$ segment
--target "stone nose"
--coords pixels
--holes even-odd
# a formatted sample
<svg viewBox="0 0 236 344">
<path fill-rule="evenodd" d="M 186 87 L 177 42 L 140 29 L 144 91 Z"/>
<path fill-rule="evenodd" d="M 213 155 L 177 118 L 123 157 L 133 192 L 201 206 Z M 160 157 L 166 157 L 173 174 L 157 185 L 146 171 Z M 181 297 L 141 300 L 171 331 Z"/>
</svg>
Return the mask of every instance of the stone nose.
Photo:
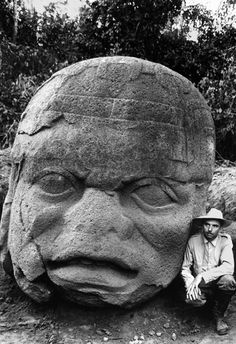
<svg viewBox="0 0 236 344">
<path fill-rule="evenodd" d="M 102 237 L 106 237 L 110 235 L 115 235 L 121 240 L 126 240 L 132 237 L 134 226 L 132 220 L 125 215 L 119 200 L 119 196 L 116 191 L 104 190 L 90 188 L 85 191 L 82 199 L 70 209 L 70 213 L 67 213 L 67 219 L 69 215 L 70 224 L 75 232 L 82 232 L 84 236 L 87 234 L 95 240 Z"/>
</svg>

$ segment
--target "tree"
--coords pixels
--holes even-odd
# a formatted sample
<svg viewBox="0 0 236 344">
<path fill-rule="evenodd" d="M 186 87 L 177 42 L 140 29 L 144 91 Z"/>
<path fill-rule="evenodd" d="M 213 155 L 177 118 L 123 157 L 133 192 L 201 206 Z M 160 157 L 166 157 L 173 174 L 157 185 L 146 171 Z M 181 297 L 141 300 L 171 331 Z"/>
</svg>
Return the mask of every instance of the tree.
<svg viewBox="0 0 236 344">
<path fill-rule="evenodd" d="M 13 42 L 15 43 L 17 38 L 18 28 L 18 21 L 19 17 L 18 8 L 18 2 L 17 0 L 13 0 L 13 12 L 14 20 L 13 37 Z"/>
<path fill-rule="evenodd" d="M 2 67 L 0 73 L 0 147 L 4 148 L 12 144 L 20 117 L 28 102 L 39 85 L 48 78 L 57 70 L 71 63 L 76 62 L 80 57 L 76 43 L 76 36 L 78 24 L 76 20 L 72 20 L 66 16 L 60 17 L 52 5 L 48 7 L 42 15 L 38 15 L 35 11 L 32 12 L 26 9 L 20 1 L 18 3 L 18 14 L 19 18 L 18 25 L 17 36 L 13 38 L 14 26 L 14 22 L 13 1 L 0 0 L 1 9 L 0 16 L 0 46 Z"/>
<path fill-rule="evenodd" d="M 38 44 L 49 52 L 53 55 L 60 61 L 68 61 L 68 63 L 72 63 L 82 59 L 81 49 L 79 43 L 80 32 L 79 34 L 78 19 L 76 18 L 72 19 L 66 14 L 60 15 L 57 11 L 55 4 L 51 3 L 45 9 L 38 22 Z"/>
<path fill-rule="evenodd" d="M 81 42 L 83 43 L 86 56 L 119 55 L 130 55 L 148 59 L 155 62 L 159 48 L 158 44 L 161 34 L 167 23 L 172 22 L 176 16 L 180 13 L 182 0 L 112 0 L 98 0 L 96 1 L 87 1 L 85 6 L 81 11 L 80 22 Z"/>
<path fill-rule="evenodd" d="M 199 81 L 198 86 L 210 105 L 216 128 L 216 145 L 218 156 L 230 160 L 236 161 L 236 81 L 235 77 L 236 69 L 236 29 L 235 25 L 236 13 L 234 9 L 235 0 L 225 1 L 214 22 L 204 31 L 200 34 L 198 42 L 200 49 L 199 61 L 202 66 L 205 66 L 205 71 L 201 80 Z"/>
<path fill-rule="evenodd" d="M 223 60 L 221 67 L 214 65 L 219 68 L 210 70 L 206 75 L 199 83 L 199 87 L 212 109 L 212 113 L 216 127 L 217 151 L 221 157 L 226 159 L 236 161 L 236 77 L 235 79 L 236 71 L 236 41 L 231 48 L 229 47 L 220 53 L 224 56 L 220 56 L 218 63 Z M 228 39 L 225 32 L 224 40 Z M 234 28 L 234 37 L 236 37 L 236 31 Z"/>
<path fill-rule="evenodd" d="M 14 18 L 13 8 L 10 3 L 9 1 L 4 0 L 0 0 L 0 32 L 4 33 L 8 39 L 12 40 L 13 36 Z"/>
</svg>

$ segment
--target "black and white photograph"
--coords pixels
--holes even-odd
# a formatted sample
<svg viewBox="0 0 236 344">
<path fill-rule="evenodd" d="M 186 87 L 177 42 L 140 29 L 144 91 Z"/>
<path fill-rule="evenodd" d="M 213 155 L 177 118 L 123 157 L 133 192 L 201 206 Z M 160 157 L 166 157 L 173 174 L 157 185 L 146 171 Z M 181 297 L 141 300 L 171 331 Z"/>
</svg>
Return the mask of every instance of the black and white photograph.
<svg viewBox="0 0 236 344">
<path fill-rule="evenodd" d="M 0 344 L 236 344 L 236 31 L 236 0 L 0 0 Z"/>
</svg>

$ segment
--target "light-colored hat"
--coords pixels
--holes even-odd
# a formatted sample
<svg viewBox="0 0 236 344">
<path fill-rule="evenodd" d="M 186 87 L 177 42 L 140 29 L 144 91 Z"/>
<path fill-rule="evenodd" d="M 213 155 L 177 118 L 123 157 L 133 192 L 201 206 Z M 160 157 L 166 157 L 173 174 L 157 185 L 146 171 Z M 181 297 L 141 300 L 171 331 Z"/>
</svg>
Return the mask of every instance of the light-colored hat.
<svg viewBox="0 0 236 344">
<path fill-rule="evenodd" d="M 208 220 L 210 219 L 220 221 L 221 225 L 224 227 L 225 227 L 229 226 L 232 222 L 232 221 L 224 219 L 221 211 L 215 208 L 211 208 L 207 214 L 196 218 L 195 217 L 194 221 L 203 222 L 204 220 Z"/>
</svg>

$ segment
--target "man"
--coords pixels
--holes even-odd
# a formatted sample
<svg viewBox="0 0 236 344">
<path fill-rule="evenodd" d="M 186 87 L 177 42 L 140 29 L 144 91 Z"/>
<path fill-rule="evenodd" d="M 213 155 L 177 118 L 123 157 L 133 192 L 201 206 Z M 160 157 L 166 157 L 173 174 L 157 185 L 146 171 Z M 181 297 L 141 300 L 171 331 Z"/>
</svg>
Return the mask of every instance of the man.
<svg viewBox="0 0 236 344">
<path fill-rule="evenodd" d="M 202 306 L 208 301 L 212 300 L 214 304 L 213 310 L 216 321 L 216 331 L 221 335 L 228 333 L 228 325 L 224 322 L 223 318 L 231 298 L 235 291 L 236 287 L 236 283 L 233 276 L 234 270 L 234 260 L 232 248 L 232 242 L 231 238 L 228 234 L 220 232 L 222 228 L 228 226 L 231 222 L 223 218 L 222 212 L 213 207 L 205 216 L 201 216 L 194 219 L 195 223 L 202 225 L 202 231 L 190 238 L 187 246 L 182 267 L 182 275 L 185 283 L 186 291 L 186 302 L 195 306 Z"/>
</svg>

